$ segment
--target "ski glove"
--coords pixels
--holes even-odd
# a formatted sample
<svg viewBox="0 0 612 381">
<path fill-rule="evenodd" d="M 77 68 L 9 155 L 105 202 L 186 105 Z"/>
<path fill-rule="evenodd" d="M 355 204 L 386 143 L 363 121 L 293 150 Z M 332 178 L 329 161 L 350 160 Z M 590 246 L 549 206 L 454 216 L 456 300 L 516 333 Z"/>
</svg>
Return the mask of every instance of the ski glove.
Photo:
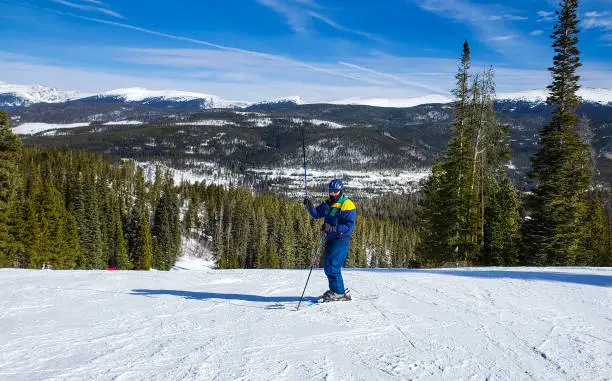
<svg viewBox="0 0 612 381">
<path fill-rule="evenodd" d="M 334 226 L 328 223 L 324 223 L 323 227 L 322 225 L 322 230 L 328 233 L 331 232 L 335 232 L 336 230 L 336 226 Z"/>
<path fill-rule="evenodd" d="M 303 204 L 308 211 L 312 210 L 314 207 L 314 206 L 310 199 L 304 197 Z"/>
</svg>

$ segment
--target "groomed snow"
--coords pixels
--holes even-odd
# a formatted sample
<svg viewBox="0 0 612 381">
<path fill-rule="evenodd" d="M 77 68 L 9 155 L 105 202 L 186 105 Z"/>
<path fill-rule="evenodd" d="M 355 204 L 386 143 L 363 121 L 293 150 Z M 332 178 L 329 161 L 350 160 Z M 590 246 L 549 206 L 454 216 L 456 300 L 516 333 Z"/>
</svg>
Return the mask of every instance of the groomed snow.
<svg viewBox="0 0 612 381">
<path fill-rule="evenodd" d="M 89 126 L 89 122 L 82 123 L 59 124 L 47 123 L 25 123 L 17 126 L 12 129 L 12 132 L 17 135 L 29 135 L 38 133 L 49 130 L 60 129 L 76 128 L 80 127 Z"/>
<path fill-rule="evenodd" d="M 296 307 L 309 270 L 218 270 L 157 272 L 0 270 L 0 379 L 14 380 L 456 380 L 604 380 L 612 378 L 612 269 L 554 268 L 389 270 L 344 270 L 346 286 L 352 288 L 353 301 L 317 305 L 307 300 L 297 312 Z M 306 295 L 309 300 L 328 288 L 322 270 L 314 270 Z"/>
</svg>

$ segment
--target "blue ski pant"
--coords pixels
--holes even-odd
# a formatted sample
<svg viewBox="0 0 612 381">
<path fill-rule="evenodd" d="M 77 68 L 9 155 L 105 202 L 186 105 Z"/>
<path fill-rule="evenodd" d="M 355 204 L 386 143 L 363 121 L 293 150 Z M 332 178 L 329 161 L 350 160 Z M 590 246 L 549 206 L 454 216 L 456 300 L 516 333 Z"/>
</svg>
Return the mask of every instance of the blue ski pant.
<svg viewBox="0 0 612 381">
<path fill-rule="evenodd" d="M 328 279 L 329 285 L 329 289 L 334 292 L 341 294 L 345 294 L 345 290 L 341 270 L 347 256 L 350 242 L 348 238 L 343 238 L 341 239 L 337 239 L 327 240 L 325 245 L 324 266 L 324 271 Z"/>
</svg>

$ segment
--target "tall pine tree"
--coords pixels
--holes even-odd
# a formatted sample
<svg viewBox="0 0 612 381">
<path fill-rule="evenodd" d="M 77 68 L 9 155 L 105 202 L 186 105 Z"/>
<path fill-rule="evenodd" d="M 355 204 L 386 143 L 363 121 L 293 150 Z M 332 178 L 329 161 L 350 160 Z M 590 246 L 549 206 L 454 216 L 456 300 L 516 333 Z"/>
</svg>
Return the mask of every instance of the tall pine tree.
<svg viewBox="0 0 612 381">
<path fill-rule="evenodd" d="M 19 187 L 21 186 L 21 177 L 17 167 L 21 157 L 22 145 L 19 139 L 11 132 L 7 115 L 4 111 L 0 110 L 0 267 L 18 265 L 16 254 L 18 251 L 18 244 L 12 232 L 15 228 L 14 224 L 18 223 L 15 217 L 19 205 L 17 196 Z"/>
<path fill-rule="evenodd" d="M 548 88 L 550 92 L 547 103 L 555 107 L 551 122 L 542 129 L 540 136 L 540 148 L 532 159 L 532 170 L 529 176 L 533 182 L 532 195 L 529 199 L 528 208 L 531 217 L 523 226 L 524 257 L 527 263 L 533 265 L 574 265 L 584 242 L 587 210 L 587 191 L 591 184 L 587 157 L 589 149 L 580 139 L 576 130 L 578 119 L 576 112 L 580 102 L 576 93 L 579 88 L 576 70 L 581 66 L 578 46 L 578 33 L 577 0 L 565 0 L 561 3 L 562 9 L 557 11 L 558 21 L 551 36 L 555 53 L 553 67 L 549 68 L 552 74 L 553 82 Z"/>
</svg>

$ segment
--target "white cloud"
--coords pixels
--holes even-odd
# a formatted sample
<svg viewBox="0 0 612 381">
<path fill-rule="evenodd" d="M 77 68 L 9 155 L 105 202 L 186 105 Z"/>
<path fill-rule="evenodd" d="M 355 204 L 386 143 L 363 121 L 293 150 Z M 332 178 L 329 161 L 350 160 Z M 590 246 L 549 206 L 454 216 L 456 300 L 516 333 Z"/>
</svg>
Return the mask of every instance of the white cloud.
<svg viewBox="0 0 612 381">
<path fill-rule="evenodd" d="M 496 36 L 489 39 L 491 41 L 507 41 L 512 39 L 515 37 L 512 35 L 506 35 L 502 36 Z"/>
<path fill-rule="evenodd" d="M 539 18 L 535 21 L 539 22 L 543 22 L 554 21 L 555 17 L 554 18 L 555 14 L 554 12 L 544 11 L 539 11 L 538 10 L 537 15 Z"/>
<path fill-rule="evenodd" d="M 193 70 L 197 70 L 199 77 L 218 78 L 232 78 L 237 81 L 240 76 L 245 80 L 260 80 L 267 78 L 298 80 L 302 78 L 327 83 L 349 83 L 358 82 L 376 85 L 392 85 L 387 82 L 365 76 L 361 72 L 349 71 L 340 66 L 321 63 L 302 65 L 296 65 L 294 61 L 277 59 L 266 56 L 250 56 L 245 52 L 208 49 L 159 49 L 123 48 L 113 52 L 116 60 L 133 63 L 145 66 L 155 66 L 178 69 L 186 75 L 193 75 Z M 313 71 L 311 67 L 315 67 L 319 70 Z"/>
<path fill-rule="evenodd" d="M 126 18 L 120 14 L 109 9 L 93 6 L 75 3 L 64 0 L 50 0 L 56 3 L 64 5 L 69 7 L 78 9 L 86 11 L 90 11 L 102 13 L 111 16 L 122 19 Z M 104 4 L 95 0 L 83 0 L 88 2 L 93 3 L 100 5 Z"/>
<path fill-rule="evenodd" d="M 382 72 L 374 70 L 357 65 L 349 63 L 343 62 L 339 62 L 339 64 L 373 74 L 383 77 L 388 78 L 400 83 L 415 87 L 426 89 L 433 92 L 442 94 L 446 94 L 448 92 L 438 87 L 434 87 L 416 81 L 408 80 L 397 75 Z"/>
<path fill-rule="evenodd" d="M 115 26 L 170 39 L 192 43 L 231 52 L 243 53 L 248 56 L 283 62 L 298 67 L 306 68 L 316 72 L 325 73 L 335 76 L 342 77 L 363 82 L 370 82 L 370 80 L 362 76 L 338 72 L 327 68 L 314 65 L 310 63 L 296 60 L 282 56 L 226 46 L 192 38 L 164 33 L 136 26 L 112 21 L 83 16 L 58 11 L 54 11 L 57 13 L 81 19 L 103 24 Z"/>
<path fill-rule="evenodd" d="M 40 84 L 61 89 L 71 89 L 90 92 L 98 92 L 127 87 L 143 87 L 152 89 L 181 90 L 214 94 L 230 100 L 256 101 L 297 94 L 308 102 L 355 97 L 380 98 L 403 98 L 418 97 L 453 88 L 458 60 L 420 57 L 401 57 L 389 56 L 354 58 L 352 62 L 331 66 L 334 70 L 357 76 L 360 71 L 370 79 L 379 78 L 380 82 L 338 81 L 331 77 L 308 71 L 299 72 L 295 75 L 271 75 L 255 70 L 240 73 L 234 67 L 210 77 L 207 71 L 197 67 L 190 71 L 167 66 L 153 71 L 140 68 L 124 69 L 120 72 L 114 72 L 108 69 L 91 67 L 84 68 L 47 64 L 36 58 L 0 54 L 0 80 L 20 84 Z M 505 67 L 495 67 L 497 89 L 500 93 L 545 87 L 550 81 L 550 75 L 544 67 L 538 70 L 517 69 Z M 582 85 L 594 87 L 612 87 L 612 78 L 609 74 L 609 69 L 604 63 L 598 67 L 587 62 L 580 72 Z M 283 68 L 279 68 L 279 72 L 291 72 L 297 69 L 288 64 Z M 487 63 L 477 61 L 472 63 L 474 68 L 482 67 Z M 143 52 L 139 52 L 144 58 L 148 55 Z"/>
<path fill-rule="evenodd" d="M 555 14 L 554 12 L 544 11 L 538 11 L 537 14 L 540 17 L 549 17 L 554 15 Z"/>
<path fill-rule="evenodd" d="M 544 59 L 541 47 L 532 41 L 518 38 L 506 38 L 512 36 L 518 37 L 522 35 L 521 31 L 512 27 L 512 23 L 503 23 L 495 22 L 504 19 L 517 19 L 522 17 L 516 15 L 516 10 L 496 4 L 477 2 L 470 0 L 408 0 L 413 2 L 422 9 L 450 19 L 459 21 L 466 24 L 475 31 L 477 38 L 491 49 L 504 55 L 507 59 L 518 60 L 520 51 L 521 56 L 528 55 L 536 60 Z"/>
<path fill-rule="evenodd" d="M 334 28 L 338 30 L 362 36 L 374 41 L 383 42 L 387 42 L 385 39 L 378 37 L 373 34 L 357 30 L 347 28 L 343 26 L 338 24 L 332 20 L 312 11 L 308 11 L 308 14 L 313 18 L 317 19 Z"/>
<path fill-rule="evenodd" d="M 515 15 L 504 15 L 504 18 L 508 20 L 515 21 L 521 21 L 528 20 L 528 17 Z"/>
<path fill-rule="evenodd" d="M 602 12 L 593 11 L 585 13 L 585 16 L 591 18 L 604 17 L 609 15 L 610 13 L 606 11 Z"/>
<path fill-rule="evenodd" d="M 285 17 L 288 25 L 297 33 L 308 33 L 311 27 L 311 23 L 312 19 L 320 21 L 333 28 L 340 31 L 361 36 L 377 42 L 387 42 L 384 39 L 373 34 L 341 25 L 330 18 L 323 15 L 319 12 L 315 12 L 311 8 L 319 9 L 323 8 L 313 1 L 307 0 L 255 0 L 259 3 L 269 8 Z"/>
<path fill-rule="evenodd" d="M 506 14 L 502 15 L 492 15 L 488 17 L 488 20 L 493 21 L 505 20 L 514 21 L 521 21 L 528 20 L 528 17 L 515 15 L 509 14 Z"/>
<path fill-rule="evenodd" d="M 530 31 L 530 35 L 534 36 L 538 36 L 543 34 L 545 32 L 542 30 L 535 30 L 531 32 Z"/>
<path fill-rule="evenodd" d="M 599 28 L 605 30 L 612 30 L 612 17 L 608 18 L 598 17 L 591 17 L 593 18 L 588 18 L 582 21 L 581 25 L 586 29 L 597 28 Z"/>
<path fill-rule="evenodd" d="M 612 41 L 612 34 L 606 34 L 602 35 L 600 39 L 604 41 Z"/>
</svg>

